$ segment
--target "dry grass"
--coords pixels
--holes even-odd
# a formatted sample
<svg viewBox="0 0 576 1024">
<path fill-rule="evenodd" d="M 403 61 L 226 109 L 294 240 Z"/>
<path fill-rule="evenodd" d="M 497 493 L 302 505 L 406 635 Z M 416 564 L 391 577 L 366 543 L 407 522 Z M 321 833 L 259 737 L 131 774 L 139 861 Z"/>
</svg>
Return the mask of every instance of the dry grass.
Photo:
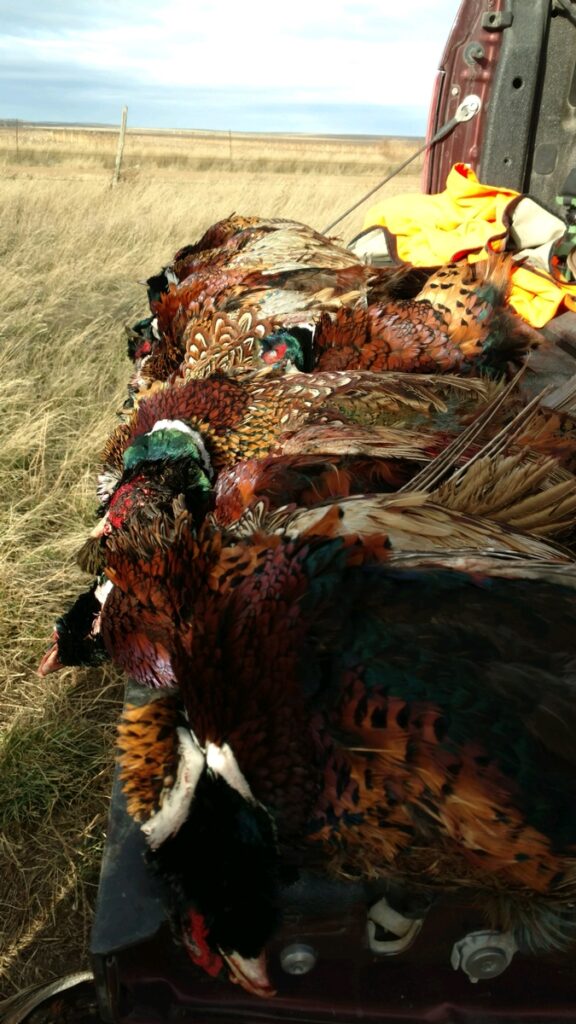
<svg viewBox="0 0 576 1024">
<path fill-rule="evenodd" d="M 206 132 L 147 132 L 128 129 L 126 136 L 122 171 L 131 180 L 152 175 L 172 179 L 201 172 L 265 173 L 279 175 L 313 173 L 383 177 L 387 169 L 402 163 L 417 147 L 420 140 L 395 138 L 365 139 L 361 137 L 344 141 L 338 138 L 309 136 L 261 136 L 248 133 Z M 23 127 L 16 122 L 9 124 L 0 122 L 0 166 L 8 174 L 50 167 L 51 173 L 81 171 L 83 176 L 111 174 L 114 166 L 119 130 L 97 129 Z"/>
<path fill-rule="evenodd" d="M 61 138 L 19 139 L 19 160 L 0 190 L 3 230 L 0 240 L 3 274 L 1 330 L 0 523 L 3 541 L 0 557 L 0 632 L 3 739 L 0 748 L 0 844 L 1 907 L 0 970 L 5 993 L 86 963 L 86 947 L 104 832 L 111 775 L 114 722 L 121 696 L 121 681 L 111 672 L 67 672 L 40 682 L 34 671 L 46 645 L 53 619 L 86 583 L 74 562 L 74 553 L 90 528 L 95 507 L 93 476 L 99 446 L 114 423 L 128 375 L 122 325 L 145 314 L 145 294 L 138 281 L 158 269 L 180 245 L 195 239 L 212 222 L 234 211 L 289 216 L 322 227 L 384 175 L 382 151 L 393 152 L 393 141 L 377 143 L 378 161 L 368 161 L 369 146 L 336 144 L 319 140 L 315 158 L 324 169 L 299 173 L 297 151 L 306 165 L 309 144 L 259 140 L 245 141 L 244 160 L 257 162 L 251 170 L 223 166 L 227 158 L 212 154 L 210 166 L 200 172 L 189 162 L 185 173 L 175 174 L 181 138 L 137 141 L 141 172 L 113 191 L 107 187 L 114 140 L 65 132 Z M 292 173 L 264 170 L 259 158 L 278 163 L 283 153 L 296 162 Z M 347 239 L 362 226 L 362 210 L 346 220 L 341 233 Z M 364 172 L 343 175 L 339 167 L 359 164 L 359 152 L 368 155 Z M 395 182 L 395 191 L 418 189 L 416 175 Z M 63 167 L 90 181 L 58 181 Z M 50 160 L 57 145 L 68 155 L 56 165 Z M 159 179 L 170 169 L 172 183 Z M 210 158 L 197 152 L 189 161 Z"/>
</svg>

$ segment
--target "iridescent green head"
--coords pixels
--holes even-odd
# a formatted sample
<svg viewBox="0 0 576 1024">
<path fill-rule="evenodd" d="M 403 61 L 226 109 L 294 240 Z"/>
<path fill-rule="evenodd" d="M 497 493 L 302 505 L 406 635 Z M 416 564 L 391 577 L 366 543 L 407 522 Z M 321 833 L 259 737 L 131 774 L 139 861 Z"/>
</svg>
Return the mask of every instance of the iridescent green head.
<svg viewBox="0 0 576 1024">
<path fill-rule="evenodd" d="M 126 471 L 134 470 L 146 463 L 163 462 L 173 462 L 184 460 L 196 469 L 195 479 L 192 485 L 208 492 L 210 490 L 213 472 L 208 453 L 200 433 L 191 429 L 187 424 L 179 420 L 159 420 L 149 432 L 136 438 L 123 455 L 123 462 Z"/>
<path fill-rule="evenodd" d="M 286 329 L 280 329 L 264 337 L 261 342 L 261 358 L 269 367 L 289 362 L 299 370 L 304 370 L 304 357 L 302 347 L 298 339 Z"/>
</svg>

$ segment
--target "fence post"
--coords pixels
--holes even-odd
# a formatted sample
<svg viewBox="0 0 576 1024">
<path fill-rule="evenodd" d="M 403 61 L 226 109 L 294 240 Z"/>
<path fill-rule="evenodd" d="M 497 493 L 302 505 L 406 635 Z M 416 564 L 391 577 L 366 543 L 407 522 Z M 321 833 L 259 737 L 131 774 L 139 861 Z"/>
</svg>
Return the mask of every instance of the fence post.
<svg viewBox="0 0 576 1024">
<path fill-rule="evenodd" d="M 122 112 L 121 124 L 114 171 L 112 182 L 112 187 L 114 187 L 118 184 L 121 168 L 124 147 L 127 119 L 128 108 L 124 105 Z"/>
</svg>

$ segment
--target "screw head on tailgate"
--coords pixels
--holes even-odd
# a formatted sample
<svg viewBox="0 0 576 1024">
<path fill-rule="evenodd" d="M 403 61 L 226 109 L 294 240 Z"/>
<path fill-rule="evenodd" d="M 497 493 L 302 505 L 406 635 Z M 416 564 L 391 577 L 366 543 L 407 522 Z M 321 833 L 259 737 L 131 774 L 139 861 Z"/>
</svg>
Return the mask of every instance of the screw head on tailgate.
<svg viewBox="0 0 576 1024">
<path fill-rule="evenodd" d="M 284 948 L 280 954 L 280 962 L 283 969 L 286 973 L 293 975 L 302 975 L 307 973 L 312 970 L 318 959 L 316 951 L 311 946 L 301 943 L 294 943 Z"/>
<path fill-rule="evenodd" d="M 507 932 L 484 931 L 470 933 L 454 944 L 451 956 L 452 967 L 456 970 L 460 968 L 465 972 L 473 983 L 497 977 L 507 969 L 517 949 L 516 943 L 511 933 Z"/>
</svg>

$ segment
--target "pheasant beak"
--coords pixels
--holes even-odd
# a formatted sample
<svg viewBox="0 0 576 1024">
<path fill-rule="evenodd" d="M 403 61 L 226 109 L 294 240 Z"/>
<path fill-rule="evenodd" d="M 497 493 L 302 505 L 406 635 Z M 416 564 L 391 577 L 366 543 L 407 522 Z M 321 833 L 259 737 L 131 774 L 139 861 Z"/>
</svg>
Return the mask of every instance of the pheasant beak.
<svg viewBox="0 0 576 1024">
<path fill-rule="evenodd" d="M 96 525 L 91 532 L 89 536 L 93 539 L 98 539 L 102 537 L 105 533 L 108 522 L 108 517 L 106 514 Z"/>
<path fill-rule="evenodd" d="M 59 657 L 58 644 L 57 636 L 55 635 L 54 643 L 44 655 L 37 669 L 37 674 L 42 678 L 53 672 L 58 671 L 64 667 Z"/>
<path fill-rule="evenodd" d="M 272 988 L 267 974 L 265 953 L 254 959 L 243 958 L 235 952 L 227 955 L 220 951 L 231 972 L 230 979 L 233 983 L 239 983 L 248 993 L 264 998 L 270 998 L 276 995 L 276 991 Z"/>
</svg>

